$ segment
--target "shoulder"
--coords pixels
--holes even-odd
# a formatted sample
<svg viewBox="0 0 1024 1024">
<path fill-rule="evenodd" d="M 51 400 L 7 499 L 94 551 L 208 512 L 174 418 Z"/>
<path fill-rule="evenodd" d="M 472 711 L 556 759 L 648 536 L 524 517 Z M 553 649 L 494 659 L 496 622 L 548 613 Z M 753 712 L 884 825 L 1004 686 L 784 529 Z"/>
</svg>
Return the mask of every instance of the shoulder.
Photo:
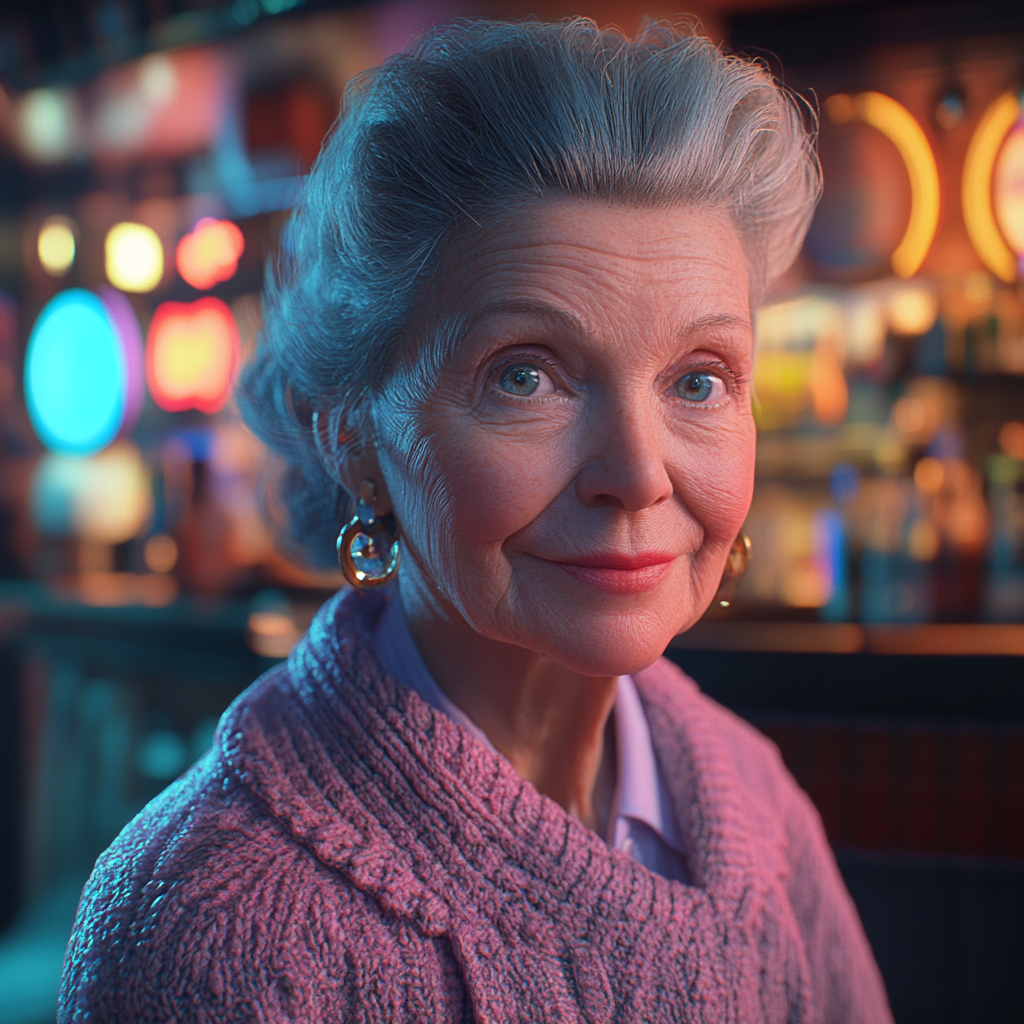
<svg viewBox="0 0 1024 1024">
<path fill-rule="evenodd" d="M 268 935 L 295 917 L 298 903 L 313 904 L 314 872 L 295 846 L 284 841 L 272 822 L 261 818 L 242 794 L 220 794 L 215 758 L 209 756 L 144 809 L 100 858 L 83 892 L 66 960 L 61 995 L 61 1020 L 153 1020 L 177 1017 L 180 1000 L 219 1007 L 226 1020 L 232 1020 L 238 996 L 229 980 L 246 977 L 244 963 L 253 953 L 251 933 Z"/>
<path fill-rule="evenodd" d="M 382 909 L 375 895 L 329 852 L 359 848 L 369 841 L 346 809 L 326 799 L 334 791 L 304 716 L 296 707 L 316 696 L 301 691 L 282 666 L 260 679 L 224 714 L 212 751 L 143 810 L 100 858 L 82 895 L 62 978 L 58 1021 L 215 1022 L 219 1024 L 256 1020 L 385 1019 L 387 1007 L 398 1008 L 393 1019 L 459 1020 L 463 995 L 456 979 L 450 945 Z M 393 965 L 394 972 L 380 972 L 383 961 Z"/>
<path fill-rule="evenodd" d="M 59 1021 L 230 1021 L 319 1019 L 326 1009 L 360 997 L 356 974 L 360 950 L 385 949 L 398 943 L 394 923 L 386 921 L 372 900 L 289 835 L 245 788 L 233 785 L 219 758 L 211 753 L 143 810 L 99 859 L 82 895 L 66 959 L 60 999 Z"/>
</svg>

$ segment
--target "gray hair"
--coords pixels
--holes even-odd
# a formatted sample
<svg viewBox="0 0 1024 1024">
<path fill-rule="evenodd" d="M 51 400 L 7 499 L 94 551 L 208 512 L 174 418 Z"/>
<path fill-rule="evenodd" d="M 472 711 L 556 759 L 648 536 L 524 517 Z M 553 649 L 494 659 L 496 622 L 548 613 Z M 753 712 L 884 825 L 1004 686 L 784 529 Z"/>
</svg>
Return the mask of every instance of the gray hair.
<svg viewBox="0 0 1024 1024">
<path fill-rule="evenodd" d="M 350 81 L 339 117 L 286 229 L 277 263 L 268 269 L 264 301 L 264 326 L 254 355 L 243 372 L 239 398 L 248 425 L 283 459 L 284 471 L 277 481 L 286 536 L 294 550 L 316 565 L 332 561 L 334 536 L 351 505 L 336 476 L 340 451 L 320 439 L 352 430 L 386 382 L 395 350 L 424 282 L 460 226 L 491 221 L 523 203 L 558 195 L 648 206 L 689 205 L 729 210 L 747 253 L 753 301 L 757 302 L 797 255 L 821 189 L 814 149 L 815 114 L 772 78 L 761 64 L 725 54 L 687 23 L 647 23 L 633 40 L 580 18 L 559 23 L 469 21 L 424 34 L 405 51 Z"/>
</svg>

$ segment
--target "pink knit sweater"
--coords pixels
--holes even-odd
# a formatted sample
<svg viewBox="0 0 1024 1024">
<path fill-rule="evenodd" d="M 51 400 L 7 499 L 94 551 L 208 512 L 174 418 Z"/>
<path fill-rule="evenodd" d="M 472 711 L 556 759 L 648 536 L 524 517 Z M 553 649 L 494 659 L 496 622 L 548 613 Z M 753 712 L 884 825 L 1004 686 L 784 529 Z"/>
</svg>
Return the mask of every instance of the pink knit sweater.
<svg viewBox="0 0 1024 1024">
<path fill-rule="evenodd" d="M 772 743 L 715 703 L 663 660 L 635 677 L 680 826 L 687 832 L 694 885 L 668 881 L 608 846 L 451 721 L 381 672 L 368 633 L 381 609 L 380 599 L 351 595 L 329 601 L 287 663 L 266 674 L 227 710 L 211 753 L 142 812 L 101 858 L 83 894 L 65 965 L 58 1020 L 122 1024 L 208 1022 L 594 1022 L 891 1022 L 883 984 L 811 803 L 787 774 Z"/>
</svg>

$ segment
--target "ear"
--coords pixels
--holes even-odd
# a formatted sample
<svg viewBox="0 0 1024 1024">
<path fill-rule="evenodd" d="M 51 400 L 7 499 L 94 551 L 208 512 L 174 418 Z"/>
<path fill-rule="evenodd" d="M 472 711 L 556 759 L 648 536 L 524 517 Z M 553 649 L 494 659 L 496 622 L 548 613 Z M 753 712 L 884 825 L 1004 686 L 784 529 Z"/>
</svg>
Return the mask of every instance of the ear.
<svg viewBox="0 0 1024 1024">
<path fill-rule="evenodd" d="M 371 437 L 361 443 L 352 443 L 352 439 L 344 434 L 339 436 L 336 450 L 338 454 L 333 473 L 347 492 L 354 507 L 362 488 L 363 481 L 368 480 L 373 483 L 375 491 L 376 515 L 381 516 L 389 514 L 393 509 L 387 486 L 380 468 L 376 447 Z M 321 445 L 321 453 L 326 449 Z"/>
<path fill-rule="evenodd" d="M 375 497 L 375 515 L 380 516 L 391 514 L 392 505 L 386 483 L 381 472 L 375 451 L 369 446 L 365 446 L 358 452 L 343 458 L 338 467 L 338 476 L 346 490 L 354 506 L 361 490 L 363 481 L 368 480 L 374 485 Z"/>
</svg>

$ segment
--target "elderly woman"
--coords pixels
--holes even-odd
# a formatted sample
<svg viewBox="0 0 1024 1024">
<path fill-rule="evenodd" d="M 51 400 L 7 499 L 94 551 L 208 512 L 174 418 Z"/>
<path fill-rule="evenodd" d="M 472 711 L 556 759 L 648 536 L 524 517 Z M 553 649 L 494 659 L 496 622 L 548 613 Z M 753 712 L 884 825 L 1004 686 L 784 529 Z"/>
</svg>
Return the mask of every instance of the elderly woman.
<svg viewBox="0 0 1024 1024">
<path fill-rule="evenodd" d="M 714 597 L 751 500 L 754 460 L 751 310 L 797 252 L 819 189 L 815 158 L 798 106 L 758 65 L 722 55 L 706 38 L 658 25 L 631 41 L 576 20 L 561 24 L 468 23 L 427 37 L 350 86 L 344 112 L 311 177 L 267 293 L 265 332 L 242 389 L 250 424 L 291 464 L 283 482 L 292 536 L 312 559 L 337 552 L 353 586 L 328 602 L 287 661 L 256 682 L 224 715 L 212 751 L 132 822 L 99 862 L 83 896 L 62 986 L 60 1020 L 106 1022 L 784 1021 L 883 1024 L 891 1019 L 878 971 L 813 809 L 765 738 L 710 700 L 660 655 L 672 637 L 697 621 Z"/>
</svg>

